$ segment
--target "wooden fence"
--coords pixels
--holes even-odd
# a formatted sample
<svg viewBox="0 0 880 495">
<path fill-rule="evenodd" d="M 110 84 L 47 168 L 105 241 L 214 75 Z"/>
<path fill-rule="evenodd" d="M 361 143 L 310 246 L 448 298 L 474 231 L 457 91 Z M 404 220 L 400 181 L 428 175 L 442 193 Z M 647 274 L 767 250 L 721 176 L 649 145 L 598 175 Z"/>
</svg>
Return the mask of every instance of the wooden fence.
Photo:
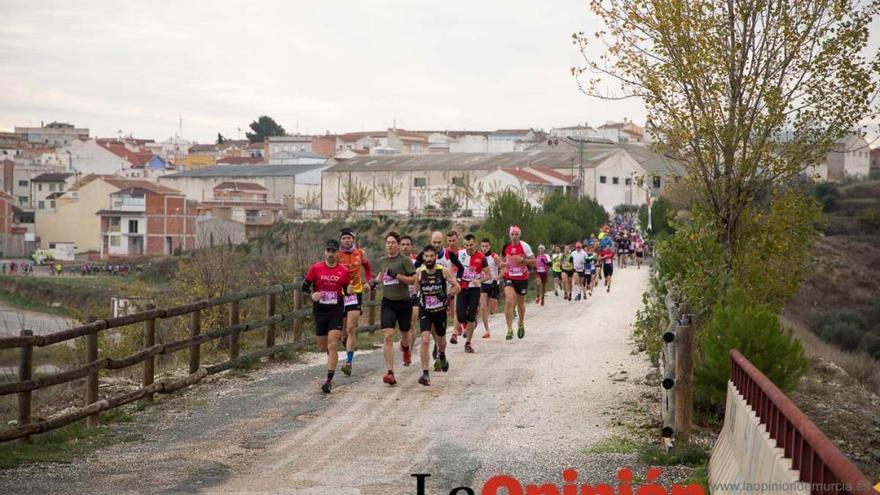
<svg viewBox="0 0 880 495">
<path fill-rule="evenodd" d="M 662 437 L 674 438 L 676 442 L 686 443 L 690 440 L 693 410 L 693 363 L 694 359 L 693 318 L 687 302 L 677 301 L 677 294 L 673 287 L 669 285 L 665 300 L 668 316 L 669 326 L 661 336 L 663 343 L 662 349 L 663 375 L 661 382 L 661 406 L 663 418 Z"/>
<path fill-rule="evenodd" d="M 0 349 L 20 348 L 19 381 L 0 384 L 0 396 L 18 394 L 18 421 L 15 427 L 0 432 L 0 442 L 18 439 L 29 441 L 29 435 L 50 431 L 87 417 L 89 426 L 98 425 L 99 413 L 135 401 L 152 402 L 155 393 L 170 393 L 197 383 L 207 376 L 231 369 L 247 361 L 277 354 L 283 351 L 298 350 L 314 339 L 303 337 L 304 322 L 311 319 L 312 313 L 301 290 L 302 280 L 290 284 L 281 284 L 244 291 L 167 309 L 151 308 L 135 314 L 107 319 L 93 319 L 80 326 L 46 335 L 35 335 L 29 330 L 22 330 L 20 336 L 0 338 Z M 31 422 L 32 391 L 83 379 L 86 383 L 84 404 L 72 411 L 38 422 Z M 64 342 L 81 337 L 85 339 L 85 365 L 69 370 L 34 378 L 33 348 Z M 98 333 L 138 323 L 143 323 L 143 346 L 140 351 L 121 359 L 99 358 Z M 98 400 L 99 373 L 103 370 L 118 370 L 142 364 L 143 374 L 142 387 L 124 395 Z M 184 350 L 189 350 L 189 375 L 173 381 L 155 381 L 155 358 L 159 355 L 167 355 Z M 156 320 L 188 316 L 190 338 L 156 345 Z M 208 341 L 227 338 L 229 356 L 226 361 L 203 367 L 200 360 L 200 346 Z M 228 326 L 203 331 L 201 323 L 202 310 L 219 306 L 228 306 Z M 240 322 L 240 302 L 265 296 L 266 304 L 265 317 L 245 322 Z M 240 356 L 240 334 L 266 328 L 264 349 Z M 376 291 L 369 291 L 369 300 L 365 302 L 368 324 L 357 328 L 359 333 L 376 331 Z M 292 320 L 292 341 L 276 345 L 277 324 Z M 293 296 L 293 312 L 276 313 L 278 294 Z"/>
</svg>

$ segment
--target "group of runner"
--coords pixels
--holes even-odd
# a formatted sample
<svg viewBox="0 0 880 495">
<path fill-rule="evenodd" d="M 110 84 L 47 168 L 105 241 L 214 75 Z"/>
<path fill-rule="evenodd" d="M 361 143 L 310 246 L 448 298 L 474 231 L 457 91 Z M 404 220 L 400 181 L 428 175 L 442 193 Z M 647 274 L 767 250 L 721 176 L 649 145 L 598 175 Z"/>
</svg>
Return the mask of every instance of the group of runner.
<svg viewBox="0 0 880 495">
<path fill-rule="evenodd" d="M 339 238 L 326 241 L 323 259 L 310 266 L 302 290 L 312 298 L 318 349 L 328 353 L 326 379 L 320 388 L 330 394 L 338 360 L 338 346 L 343 342 L 347 355 L 340 370 L 350 376 L 357 347 L 357 329 L 365 294 L 382 286 L 380 316 L 386 372 L 382 381 L 390 386 L 397 383 L 394 371 L 395 352 L 393 342 L 395 331 L 399 331 L 403 366 L 411 366 L 417 328 L 421 338 L 420 361 L 422 373 L 418 383 L 430 386 L 429 346 L 435 372 L 448 372 L 447 344 L 455 345 L 463 338 L 465 353 L 474 353 L 473 340 L 480 320 L 484 328 L 483 339 L 491 338 L 488 315 L 495 313 L 502 292 L 507 329 L 506 340 L 525 338 L 525 315 L 530 269 L 534 269 L 537 276 L 537 304 L 544 305 L 550 275 L 554 282 L 554 294 L 558 296 L 561 283 L 565 300 L 585 300 L 603 277 L 606 289 L 610 293 L 615 257 L 620 260 L 632 254 L 639 262 L 644 255 L 644 244 L 640 236 L 627 229 L 626 224 L 604 225 L 599 235 L 565 246 L 554 245 L 550 254 L 539 244 L 536 254 L 522 238 L 522 230 L 514 224 L 509 229 L 509 240 L 497 253 L 488 238 L 478 240 L 471 233 L 460 239 L 456 231 L 431 233 L 431 242 L 416 253 L 413 238 L 390 231 L 385 238 L 385 254 L 378 259 L 375 271 L 363 249 L 357 246 L 355 233 L 350 229 L 342 229 Z M 450 314 L 454 323 L 447 343 L 447 328 Z"/>
</svg>

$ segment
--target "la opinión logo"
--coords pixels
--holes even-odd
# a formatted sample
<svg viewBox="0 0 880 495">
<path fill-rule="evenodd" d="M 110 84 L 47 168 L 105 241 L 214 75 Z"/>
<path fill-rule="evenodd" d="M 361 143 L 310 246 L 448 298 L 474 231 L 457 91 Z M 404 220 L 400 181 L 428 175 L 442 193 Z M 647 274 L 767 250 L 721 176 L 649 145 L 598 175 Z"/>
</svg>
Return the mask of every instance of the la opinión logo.
<svg viewBox="0 0 880 495">
<path fill-rule="evenodd" d="M 480 495 L 706 495 L 702 485 L 694 483 L 689 485 L 673 484 L 670 491 L 657 482 L 663 470 L 650 467 L 647 471 L 646 482 L 637 487 L 633 486 L 633 473 L 628 467 L 618 470 L 617 485 L 603 483 L 593 485 L 577 483 L 578 474 L 574 468 L 563 471 L 564 484 L 561 486 L 550 483 L 541 485 L 525 484 L 512 476 L 500 475 L 489 478 L 480 489 Z M 416 495 L 429 495 L 426 490 L 426 481 L 430 474 L 412 474 L 416 479 Z M 478 493 L 473 487 L 460 486 L 449 490 L 448 495 L 474 495 Z"/>
</svg>

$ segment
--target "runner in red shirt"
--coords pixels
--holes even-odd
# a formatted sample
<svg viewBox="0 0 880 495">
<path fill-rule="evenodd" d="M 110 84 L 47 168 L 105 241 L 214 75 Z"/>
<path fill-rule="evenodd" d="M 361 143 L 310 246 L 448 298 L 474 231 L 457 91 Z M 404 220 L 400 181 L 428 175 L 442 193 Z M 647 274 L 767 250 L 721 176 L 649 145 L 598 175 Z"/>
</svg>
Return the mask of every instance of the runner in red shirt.
<svg viewBox="0 0 880 495">
<path fill-rule="evenodd" d="M 458 257 L 464 268 L 460 281 L 461 290 L 456 299 L 456 312 L 458 321 L 466 326 L 466 342 L 464 347 L 466 353 L 473 353 L 472 341 L 480 305 L 481 287 L 482 283 L 491 277 L 488 261 L 483 253 L 476 248 L 476 239 L 474 235 L 468 233 L 464 238 L 464 248 L 458 252 Z"/>
<path fill-rule="evenodd" d="M 326 243 L 323 261 L 318 262 L 311 266 L 307 273 L 303 287 L 303 292 L 310 295 L 313 302 L 313 310 L 317 344 L 319 351 L 327 353 L 327 378 L 321 388 L 324 393 L 331 393 L 332 382 L 338 362 L 338 348 L 342 334 L 344 311 L 343 299 L 346 294 L 351 293 L 353 289 L 350 276 L 350 271 L 336 262 L 339 248 L 339 241 L 331 240 Z"/>
<path fill-rule="evenodd" d="M 502 259 L 503 267 L 503 282 L 505 297 L 505 315 L 508 328 L 506 340 L 513 340 L 513 315 L 514 305 L 516 305 L 519 318 L 517 335 L 521 340 L 525 334 L 524 322 L 525 316 L 525 299 L 528 289 L 529 265 L 534 265 L 535 258 L 531 248 L 527 243 L 521 240 L 521 229 L 514 224 L 509 230 L 510 242 L 504 245 L 500 254 Z"/>
<path fill-rule="evenodd" d="M 602 270 L 604 278 L 604 283 L 606 287 L 606 292 L 610 292 L 612 275 L 613 275 L 614 263 L 614 248 L 612 243 L 602 248 L 599 254 L 599 257 L 602 263 Z"/>
</svg>

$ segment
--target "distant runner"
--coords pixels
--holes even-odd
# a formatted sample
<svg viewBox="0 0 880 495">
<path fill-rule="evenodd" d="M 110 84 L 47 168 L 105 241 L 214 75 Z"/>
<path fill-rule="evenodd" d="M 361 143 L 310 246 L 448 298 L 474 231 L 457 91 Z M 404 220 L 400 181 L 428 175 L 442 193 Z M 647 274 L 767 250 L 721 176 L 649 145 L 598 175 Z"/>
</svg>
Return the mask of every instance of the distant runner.
<svg viewBox="0 0 880 495">
<path fill-rule="evenodd" d="M 394 374 L 394 357 L 393 340 L 395 325 L 400 329 L 402 340 L 407 339 L 406 333 L 410 331 L 412 308 L 407 285 L 415 283 L 415 271 L 412 261 L 407 257 L 400 254 L 400 235 L 392 231 L 386 237 L 386 255 L 380 259 L 380 271 L 376 278 L 377 283 L 383 284 L 383 297 L 381 303 L 381 327 L 383 331 L 384 342 L 383 349 L 387 371 L 382 381 L 390 386 L 397 383 Z"/>
<path fill-rule="evenodd" d="M 525 297 L 528 291 L 529 265 L 534 265 L 534 255 L 530 246 L 525 242 L 521 240 L 521 229 L 514 224 L 509 230 L 510 241 L 502 249 L 501 253 L 504 271 L 505 315 L 508 328 L 506 340 L 513 340 L 513 313 L 515 305 L 518 312 L 519 321 L 517 335 L 521 340 L 525 335 Z"/>
<path fill-rule="evenodd" d="M 482 252 L 476 249 L 476 238 L 471 234 L 467 234 L 464 238 L 464 248 L 458 252 L 459 259 L 464 267 L 461 278 L 461 290 L 456 297 L 456 310 L 458 321 L 465 325 L 466 339 L 464 349 L 466 353 L 473 353 L 472 341 L 475 331 L 481 296 L 481 284 L 489 279 L 491 275 L 487 260 Z"/>
<path fill-rule="evenodd" d="M 500 260 L 497 254 L 491 250 L 491 240 L 484 237 L 481 241 L 481 251 L 486 259 L 490 272 L 490 277 L 488 281 L 484 281 L 481 286 L 481 290 L 480 313 L 484 328 L 484 333 L 481 338 L 487 339 L 491 337 L 489 327 L 488 318 L 490 314 L 494 314 L 497 309 L 498 301 L 500 297 L 499 276 L 499 272 Z"/>
<path fill-rule="evenodd" d="M 327 353 L 327 378 L 321 388 L 324 393 L 330 393 L 335 372 L 338 362 L 338 347 L 341 338 L 344 312 L 343 297 L 352 290 L 349 270 L 337 263 L 337 255 L 339 247 L 339 241 L 331 240 L 325 244 L 324 259 L 311 266 L 307 273 L 303 287 L 303 293 L 311 296 L 313 303 L 313 313 L 318 351 Z"/>
<path fill-rule="evenodd" d="M 573 282 L 575 297 L 575 301 L 579 301 L 582 299 L 583 285 L 585 278 L 584 269 L 585 271 L 587 256 L 580 241 L 575 244 L 575 249 L 571 255 L 574 268 L 574 278 Z"/>
<path fill-rule="evenodd" d="M 353 288 L 353 292 L 344 298 L 345 316 L 345 333 L 346 361 L 340 369 L 346 376 L 351 374 L 354 354 L 357 348 L 357 327 L 362 312 L 363 294 L 365 290 L 369 290 L 370 286 L 365 284 L 364 280 L 369 282 L 373 276 L 366 253 L 355 245 L 355 234 L 350 228 L 343 228 L 340 232 L 340 248 L 338 254 L 338 263 L 348 269 Z M 361 274 L 362 270 L 364 274 L 363 279 Z"/>
<path fill-rule="evenodd" d="M 572 286 L 574 274 L 574 266 L 572 258 L 571 246 L 566 243 L 560 263 L 560 267 L 562 272 L 562 278 L 564 294 L 564 299 L 571 301 L 572 299 Z"/>
<path fill-rule="evenodd" d="M 611 286 L 611 280 L 614 268 L 614 249 L 612 245 L 608 245 L 600 250 L 599 258 L 602 264 L 602 270 L 604 279 L 604 283 L 606 287 L 606 292 L 610 292 Z"/>
<path fill-rule="evenodd" d="M 551 255 L 551 271 L 554 287 L 554 296 L 558 296 L 558 290 L 561 283 L 562 275 L 562 271 L 561 264 L 563 256 L 559 245 L 554 245 L 552 254 Z"/>
<path fill-rule="evenodd" d="M 538 245 L 538 253 L 535 259 L 535 264 L 537 279 L 536 303 L 542 306 L 544 305 L 544 301 L 551 261 L 549 256 L 545 252 L 546 250 L 544 245 Z"/>
<path fill-rule="evenodd" d="M 424 248 L 421 254 L 423 262 L 416 272 L 415 283 L 414 287 L 418 296 L 420 308 L 420 315 L 419 319 L 421 339 L 420 358 L 423 373 L 418 382 L 426 387 L 430 385 L 428 348 L 431 344 L 432 336 L 438 351 L 438 355 L 434 365 L 435 372 L 446 372 L 449 368 L 449 364 L 445 354 L 447 317 L 446 308 L 448 304 L 448 298 L 459 292 L 460 288 L 450 270 L 443 266 L 437 264 L 436 249 L 430 244 Z M 447 292 L 447 287 L 452 288 Z"/>
<path fill-rule="evenodd" d="M 407 339 L 401 339 L 400 344 L 402 355 L 403 366 L 407 367 L 411 365 L 411 351 L 414 344 L 415 336 L 415 332 L 410 331 L 406 335 Z M 418 324 L 419 310 L 418 294 L 414 285 L 410 285 L 409 290 L 412 309 L 412 328 Z M 407 235 L 402 235 L 400 243 L 401 249 L 401 253 L 415 263 L 416 259 L 416 255 L 412 253 L 413 243 L 413 239 Z"/>
</svg>

